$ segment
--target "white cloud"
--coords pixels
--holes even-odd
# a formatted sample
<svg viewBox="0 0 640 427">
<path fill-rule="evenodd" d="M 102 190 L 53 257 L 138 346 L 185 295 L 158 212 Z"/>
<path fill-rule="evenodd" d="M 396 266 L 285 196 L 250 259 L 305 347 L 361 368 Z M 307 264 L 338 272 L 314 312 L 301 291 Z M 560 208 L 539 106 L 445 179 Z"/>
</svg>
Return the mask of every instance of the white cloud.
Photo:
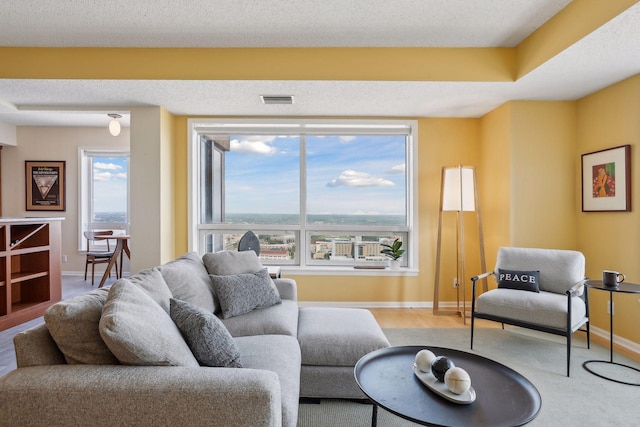
<svg viewBox="0 0 640 427">
<path fill-rule="evenodd" d="M 358 137 L 355 136 L 340 136 L 339 139 L 343 142 L 348 142 L 352 141 Z"/>
<path fill-rule="evenodd" d="M 406 166 L 403 162 L 402 164 L 394 165 L 388 173 L 391 174 L 404 174 L 406 170 Z"/>
<path fill-rule="evenodd" d="M 396 185 L 393 182 L 379 177 L 373 176 L 367 173 L 354 171 L 349 169 L 342 172 L 338 177 L 331 180 L 327 185 L 329 187 L 337 187 L 341 186 L 354 187 L 387 187 Z"/>
<path fill-rule="evenodd" d="M 127 173 L 122 172 L 124 173 L 119 173 L 115 175 L 116 178 L 127 179 Z"/>
<path fill-rule="evenodd" d="M 95 162 L 93 165 L 94 168 L 102 170 L 117 170 L 122 169 L 122 166 L 116 164 L 110 163 Z"/>
<path fill-rule="evenodd" d="M 268 144 L 275 139 L 275 136 L 270 137 L 260 136 L 249 136 L 239 140 L 235 139 L 230 141 L 231 151 L 242 153 L 251 153 L 267 155 L 271 155 L 277 152 L 276 148 Z"/>
<path fill-rule="evenodd" d="M 94 173 L 94 181 L 109 181 L 113 175 L 109 172 L 98 172 Z"/>
</svg>

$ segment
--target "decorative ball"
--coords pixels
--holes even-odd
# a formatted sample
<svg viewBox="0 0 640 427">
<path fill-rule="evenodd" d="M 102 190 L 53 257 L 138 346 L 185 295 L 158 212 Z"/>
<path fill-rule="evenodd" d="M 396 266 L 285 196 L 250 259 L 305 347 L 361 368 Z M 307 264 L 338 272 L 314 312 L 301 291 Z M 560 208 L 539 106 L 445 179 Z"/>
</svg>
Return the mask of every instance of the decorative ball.
<svg viewBox="0 0 640 427">
<path fill-rule="evenodd" d="M 447 389 L 453 393 L 457 394 L 461 394 L 465 392 L 470 388 L 471 384 L 470 376 L 464 369 L 457 367 L 452 367 L 445 373 L 444 380 Z"/>
<path fill-rule="evenodd" d="M 431 371 L 438 381 L 443 382 L 445 374 L 449 369 L 455 366 L 453 362 L 448 358 L 444 356 L 437 356 L 432 362 L 431 367 Z"/>
<path fill-rule="evenodd" d="M 418 369 L 422 372 L 430 372 L 431 368 L 431 363 L 436 357 L 434 353 L 429 350 L 423 349 L 416 354 L 415 363 Z"/>
</svg>

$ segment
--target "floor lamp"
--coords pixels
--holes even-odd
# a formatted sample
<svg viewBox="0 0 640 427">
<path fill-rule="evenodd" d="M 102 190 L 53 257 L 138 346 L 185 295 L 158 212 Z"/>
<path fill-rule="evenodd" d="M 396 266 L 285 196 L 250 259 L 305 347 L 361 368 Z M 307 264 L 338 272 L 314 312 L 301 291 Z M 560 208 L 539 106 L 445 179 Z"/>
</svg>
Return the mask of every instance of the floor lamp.
<svg viewBox="0 0 640 427">
<path fill-rule="evenodd" d="M 464 212 L 475 212 L 477 216 L 480 263 L 481 263 L 481 272 L 486 272 L 486 266 L 480 208 L 479 203 L 476 168 L 472 166 L 459 166 L 455 167 L 444 167 L 442 171 L 440 205 L 438 227 L 433 312 L 437 315 L 453 314 L 461 315 L 465 324 L 467 315 L 465 261 L 465 239 Z M 442 243 L 442 225 L 444 212 L 456 212 L 456 276 L 458 280 L 456 291 L 457 295 L 456 309 L 441 310 L 439 306 L 440 300 L 440 278 Z M 487 290 L 486 279 L 483 283 L 483 291 Z M 462 289 L 462 304 L 460 294 L 460 289 Z"/>
</svg>

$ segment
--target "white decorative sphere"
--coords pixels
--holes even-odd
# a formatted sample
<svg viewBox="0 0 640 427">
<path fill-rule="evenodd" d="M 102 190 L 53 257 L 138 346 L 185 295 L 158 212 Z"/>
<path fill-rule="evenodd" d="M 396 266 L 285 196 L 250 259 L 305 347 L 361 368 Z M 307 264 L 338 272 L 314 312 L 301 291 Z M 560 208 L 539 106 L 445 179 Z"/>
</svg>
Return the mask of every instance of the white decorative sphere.
<svg viewBox="0 0 640 427">
<path fill-rule="evenodd" d="M 416 354 L 415 363 L 418 369 L 422 372 L 431 372 L 431 365 L 432 361 L 436 358 L 435 354 L 429 350 L 423 349 Z"/>
<path fill-rule="evenodd" d="M 448 390 L 455 394 L 461 394 L 467 391 L 471 387 L 471 382 L 469 374 L 463 369 L 459 367 L 453 367 L 448 370 L 445 374 L 444 379 L 445 384 Z"/>
</svg>

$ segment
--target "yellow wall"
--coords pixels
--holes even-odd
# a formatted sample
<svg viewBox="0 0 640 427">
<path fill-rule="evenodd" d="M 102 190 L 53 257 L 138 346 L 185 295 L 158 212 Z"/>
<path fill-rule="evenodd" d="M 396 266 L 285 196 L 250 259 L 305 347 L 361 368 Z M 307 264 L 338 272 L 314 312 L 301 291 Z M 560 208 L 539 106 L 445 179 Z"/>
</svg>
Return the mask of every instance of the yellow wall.
<svg viewBox="0 0 640 427">
<path fill-rule="evenodd" d="M 510 245 L 517 246 L 576 249 L 576 231 L 574 223 L 575 212 L 575 199 L 574 194 L 576 174 L 575 151 L 575 139 L 576 127 L 574 102 L 529 102 L 519 101 L 511 103 L 511 145 L 510 158 L 511 172 L 510 176 L 511 194 L 510 218 L 511 228 Z"/>
<path fill-rule="evenodd" d="M 625 272 L 628 282 L 640 283 L 640 264 L 637 259 L 640 252 L 640 148 L 640 74 L 577 101 L 577 149 L 575 154 L 576 162 L 580 162 L 579 155 L 627 144 L 631 144 L 632 212 L 581 212 L 580 196 L 581 192 L 580 169 L 577 168 L 575 188 L 576 200 L 577 246 L 585 254 L 587 261 L 587 276 L 600 281 L 603 268 Z M 615 334 L 640 344 L 640 329 L 638 325 L 640 318 L 640 303 L 638 294 L 616 294 L 614 298 L 615 308 L 614 324 Z M 607 292 L 590 291 L 591 317 L 594 325 L 608 330 L 608 317 L 606 309 Z"/>
<path fill-rule="evenodd" d="M 478 178 L 480 185 L 481 210 L 484 232 L 485 248 L 487 260 L 487 268 L 491 269 L 495 264 L 497 250 L 501 246 L 510 246 L 511 234 L 511 126 L 511 104 L 507 103 L 484 116 L 481 120 L 481 145 Z"/>
</svg>

